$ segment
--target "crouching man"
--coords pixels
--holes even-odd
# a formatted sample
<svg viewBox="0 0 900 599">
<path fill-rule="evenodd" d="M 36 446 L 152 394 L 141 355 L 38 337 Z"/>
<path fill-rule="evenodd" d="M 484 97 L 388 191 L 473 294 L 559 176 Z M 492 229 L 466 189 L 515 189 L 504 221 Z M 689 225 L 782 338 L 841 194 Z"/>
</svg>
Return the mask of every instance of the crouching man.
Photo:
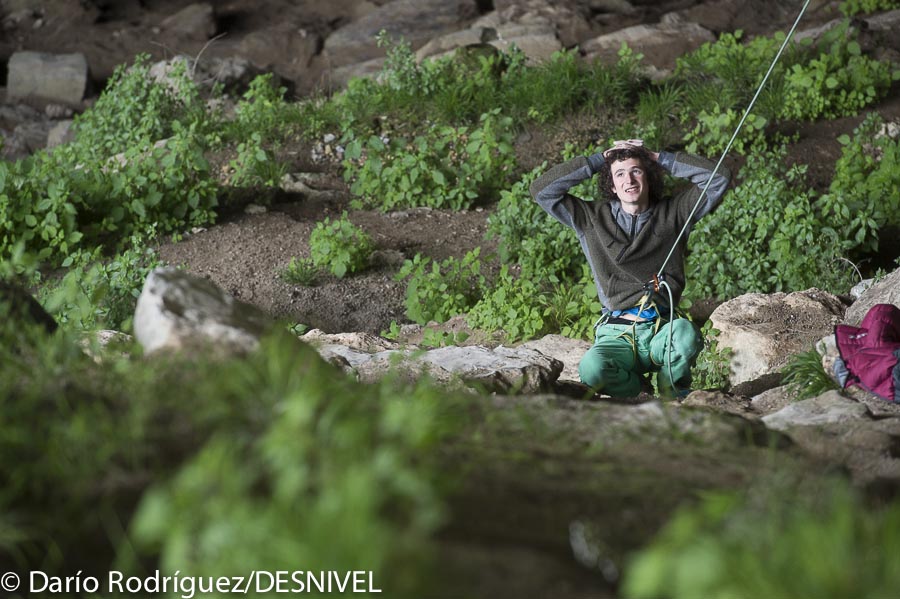
<svg viewBox="0 0 900 599">
<path fill-rule="evenodd" d="M 531 184 L 530 192 L 537 203 L 561 223 L 574 229 L 590 268 L 604 310 L 595 328 L 594 344 L 581 360 L 579 370 L 581 380 L 598 392 L 613 396 L 625 397 L 639 395 L 645 375 L 657 371 L 657 386 L 663 396 L 680 396 L 690 389 L 692 364 L 702 348 L 702 337 L 693 322 L 672 316 L 685 287 L 684 258 L 688 235 L 678 236 L 690 217 L 688 228 L 719 205 L 730 181 L 730 172 L 722 166 L 713 178 L 699 207 L 691 214 L 716 165 L 705 159 L 684 153 L 654 152 L 644 149 L 642 140 L 629 140 L 587 157 L 580 156 L 551 168 Z M 599 188 L 608 201 L 586 201 L 569 193 L 570 188 L 597 175 Z M 691 181 L 692 186 L 672 197 L 663 197 L 663 177 L 665 173 Z M 664 280 L 672 292 L 672 300 L 649 285 L 665 262 Z"/>
</svg>

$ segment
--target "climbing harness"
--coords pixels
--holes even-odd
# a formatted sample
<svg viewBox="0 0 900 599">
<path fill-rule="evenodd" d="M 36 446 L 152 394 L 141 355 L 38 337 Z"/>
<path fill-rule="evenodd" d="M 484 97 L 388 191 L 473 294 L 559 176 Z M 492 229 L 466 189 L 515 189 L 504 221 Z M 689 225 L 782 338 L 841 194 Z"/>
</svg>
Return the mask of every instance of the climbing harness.
<svg viewBox="0 0 900 599">
<path fill-rule="evenodd" d="M 684 225 L 679 233 L 661 267 L 645 287 L 652 286 L 653 291 L 657 293 L 664 287 L 668 294 L 670 310 L 675 310 L 672 306 L 673 294 L 671 288 L 664 279 L 664 271 L 682 238 L 690 227 L 693 217 L 706 194 L 709 187 L 736 139 L 767 81 L 792 37 L 811 0 L 805 1 L 798 15 L 744 113 L 716 165 L 706 182 Z M 670 326 L 668 333 L 666 359 L 669 373 L 673 386 L 673 392 L 677 391 L 674 387 L 675 381 L 671 379 L 672 374 L 671 357 L 673 345 L 673 327 Z"/>
</svg>

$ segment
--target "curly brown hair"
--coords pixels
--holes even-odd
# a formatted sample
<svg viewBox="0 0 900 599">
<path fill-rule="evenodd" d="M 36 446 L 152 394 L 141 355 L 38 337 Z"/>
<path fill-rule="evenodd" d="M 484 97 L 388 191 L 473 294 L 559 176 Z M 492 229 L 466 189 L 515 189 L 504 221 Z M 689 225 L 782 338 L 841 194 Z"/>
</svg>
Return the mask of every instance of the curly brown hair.
<svg viewBox="0 0 900 599">
<path fill-rule="evenodd" d="M 651 204 L 655 203 L 661 199 L 664 188 L 664 169 L 655 161 L 647 150 L 641 147 L 634 147 L 622 149 L 610 150 L 605 157 L 605 162 L 598 174 L 598 184 L 601 192 L 609 201 L 616 198 L 611 170 L 611 166 L 613 162 L 635 158 L 640 160 L 647 174 L 649 189 L 649 196 Z"/>
</svg>

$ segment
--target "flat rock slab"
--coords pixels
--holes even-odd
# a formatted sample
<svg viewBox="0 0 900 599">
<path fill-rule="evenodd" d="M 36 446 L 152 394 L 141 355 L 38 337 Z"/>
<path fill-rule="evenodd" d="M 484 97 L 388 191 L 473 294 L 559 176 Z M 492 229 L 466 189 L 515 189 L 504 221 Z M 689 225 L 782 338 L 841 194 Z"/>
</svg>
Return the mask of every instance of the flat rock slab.
<svg viewBox="0 0 900 599">
<path fill-rule="evenodd" d="M 452 346 L 424 351 L 412 349 L 381 349 L 375 344 L 369 344 L 370 351 L 334 342 L 333 336 L 325 336 L 324 344 L 313 341 L 322 357 L 329 361 L 346 360 L 346 367 L 353 370 L 363 382 L 375 382 L 394 370 L 409 378 L 416 379 L 427 376 L 439 383 L 450 383 L 457 381 L 481 387 L 488 391 L 506 393 L 512 392 L 533 393 L 549 387 L 559 376 L 563 369 L 563 363 L 534 350 L 519 348 L 498 347 L 493 349 L 480 346 Z"/>
</svg>

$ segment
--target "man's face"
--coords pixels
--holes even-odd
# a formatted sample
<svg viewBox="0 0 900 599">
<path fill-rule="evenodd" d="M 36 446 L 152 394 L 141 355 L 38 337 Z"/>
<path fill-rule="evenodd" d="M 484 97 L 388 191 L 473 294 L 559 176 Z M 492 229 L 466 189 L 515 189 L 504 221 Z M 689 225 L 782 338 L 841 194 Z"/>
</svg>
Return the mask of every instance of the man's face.
<svg viewBox="0 0 900 599">
<path fill-rule="evenodd" d="M 646 172 L 641 161 L 635 157 L 622 160 L 615 161 L 610 165 L 613 183 L 613 190 L 625 207 L 641 211 L 649 207 L 649 186 Z"/>
</svg>

